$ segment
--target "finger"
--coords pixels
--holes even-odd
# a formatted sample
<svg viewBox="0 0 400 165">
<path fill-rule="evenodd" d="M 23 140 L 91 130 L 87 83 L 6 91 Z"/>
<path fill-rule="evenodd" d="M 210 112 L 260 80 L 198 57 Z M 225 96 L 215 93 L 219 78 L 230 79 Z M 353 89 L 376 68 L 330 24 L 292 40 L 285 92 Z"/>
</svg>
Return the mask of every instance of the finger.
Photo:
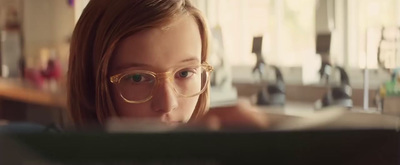
<svg viewBox="0 0 400 165">
<path fill-rule="evenodd" d="M 212 131 L 216 131 L 221 129 L 221 123 L 219 118 L 215 115 L 211 115 L 205 120 L 205 124 L 207 128 L 208 129 Z"/>
</svg>

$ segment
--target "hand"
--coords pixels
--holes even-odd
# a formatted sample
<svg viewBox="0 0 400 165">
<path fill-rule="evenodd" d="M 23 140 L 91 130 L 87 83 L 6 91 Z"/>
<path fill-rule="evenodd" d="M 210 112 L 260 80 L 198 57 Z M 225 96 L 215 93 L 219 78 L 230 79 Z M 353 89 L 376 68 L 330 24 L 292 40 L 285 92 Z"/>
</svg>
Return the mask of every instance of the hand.
<svg viewBox="0 0 400 165">
<path fill-rule="evenodd" d="M 210 109 L 208 113 L 203 117 L 195 121 L 193 125 L 197 127 L 204 127 L 209 130 L 262 130 L 268 128 L 270 124 L 268 117 L 265 113 L 260 112 L 256 107 L 251 105 L 248 101 L 244 100 L 239 100 L 237 104 L 233 106 L 227 107 L 214 108 Z"/>
</svg>

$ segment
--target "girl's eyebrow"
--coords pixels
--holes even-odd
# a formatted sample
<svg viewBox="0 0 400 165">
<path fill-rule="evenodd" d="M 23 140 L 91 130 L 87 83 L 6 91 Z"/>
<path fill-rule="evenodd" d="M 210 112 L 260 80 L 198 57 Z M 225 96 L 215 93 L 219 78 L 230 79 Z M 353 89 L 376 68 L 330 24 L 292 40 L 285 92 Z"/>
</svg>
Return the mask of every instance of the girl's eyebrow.
<svg viewBox="0 0 400 165">
<path fill-rule="evenodd" d="M 190 57 L 192 58 L 185 59 L 181 61 L 181 63 L 188 62 L 199 62 L 200 60 L 196 57 Z"/>
<path fill-rule="evenodd" d="M 130 63 L 128 64 L 119 66 L 115 69 L 120 70 L 122 70 L 130 68 L 141 67 L 147 67 L 151 68 L 152 66 L 152 65 L 144 63 Z M 200 62 L 200 60 L 196 57 L 192 57 L 185 59 L 179 62 L 180 63 L 196 62 Z"/>
<path fill-rule="evenodd" d="M 143 63 L 128 63 L 130 64 L 123 65 L 116 67 L 116 70 L 123 70 L 134 67 L 151 67 L 151 65 Z"/>
</svg>

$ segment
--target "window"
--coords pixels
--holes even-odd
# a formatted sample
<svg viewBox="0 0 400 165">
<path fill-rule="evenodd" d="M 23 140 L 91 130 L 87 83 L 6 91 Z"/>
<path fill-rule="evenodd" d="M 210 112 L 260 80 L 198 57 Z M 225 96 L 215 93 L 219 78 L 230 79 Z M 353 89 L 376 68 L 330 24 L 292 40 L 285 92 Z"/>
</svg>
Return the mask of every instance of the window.
<svg viewBox="0 0 400 165">
<path fill-rule="evenodd" d="M 298 67 L 302 65 L 305 54 L 315 54 L 314 37 L 315 29 L 314 22 L 314 10 L 316 0 L 305 0 L 301 1 L 295 0 L 208 0 L 207 5 L 206 14 L 211 27 L 220 26 L 222 30 L 225 53 L 229 55 L 230 64 L 234 66 L 246 65 L 247 66 L 254 65 L 257 57 L 251 53 L 253 37 L 263 35 L 263 54 L 265 59 L 268 64 L 274 64 L 280 66 Z"/>
<path fill-rule="evenodd" d="M 219 25 L 222 29 L 225 51 L 234 70 L 233 78 L 242 76 L 251 72 L 251 68 L 255 64 L 256 56 L 251 53 L 252 41 L 253 36 L 264 35 L 263 46 L 263 54 L 267 63 L 277 65 L 283 69 L 286 82 L 298 84 L 305 81 L 303 75 L 309 72 L 314 73 L 315 67 L 311 70 L 297 69 L 308 63 L 309 57 L 315 56 L 315 48 L 316 18 L 315 11 L 318 0 L 203 0 L 195 0 L 206 15 L 211 27 Z M 328 4 L 334 7 L 335 24 L 332 38 L 331 55 L 331 60 L 335 64 L 345 67 L 352 80 L 353 85 L 361 85 L 363 80 L 360 69 L 365 67 L 365 59 L 368 58 L 368 67 L 372 69 L 378 69 L 377 50 L 377 45 L 380 39 L 380 29 L 384 26 L 393 26 L 400 27 L 400 0 L 333 0 Z M 369 77 L 374 81 L 374 87 L 387 79 L 387 74 L 383 74 L 379 71 Z M 391 64 L 391 66 L 400 66 L 397 64 Z M 244 79 L 252 79 L 248 77 Z"/>
<path fill-rule="evenodd" d="M 349 21 L 349 25 L 350 31 L 356 32 L 355 37 L 348 41 L 355 43 L 355 50 L 350 51 L 348 57 L 348 66 L 352 68 L 364 68 L 366 64 L 366 57 L 367 61 L 368 68 L 373 69 L 378 69 L 378 64 L 377 55 L 378 51 L 377 47 L 378 47 L 381 36 L 382 35 L 381 30 L 384 26 L 385 28 L 396 27 L 400 27 L 400 14 L 399 10 L 400 0 L 356 0 L 358 1 L 349 2 L 348 17 L 354 17 L 356 21 Z M 391 64 L 390 67 L 395 67 L 396 64 Z"/>
</svg>

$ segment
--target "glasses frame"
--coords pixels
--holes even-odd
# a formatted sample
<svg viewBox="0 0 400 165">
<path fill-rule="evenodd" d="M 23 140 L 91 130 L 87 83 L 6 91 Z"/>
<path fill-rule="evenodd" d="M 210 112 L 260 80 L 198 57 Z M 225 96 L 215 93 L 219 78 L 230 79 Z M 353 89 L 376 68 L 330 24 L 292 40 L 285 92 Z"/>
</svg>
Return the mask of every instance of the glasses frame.
<svg viewBox="0 0 400 165">
<path fill-rule="evenodd" d="M 151 75 L 155 78 L 156 82 L 155 82 L 154 86 L 157 87 L 162 79 L 166 79 L 173 82 L 174 74 L 178 71 L 182 69 L 188 67 L 186 66 L 184 67 L 180 67 L 172 71 L 157 73 L 151 71 L 145 70 L 133 70 L 125 71 L 121 73 L 111 76 L 109 80 L 113 84 L 118 85 L 123 77 L 133 72 L 133 71 L 138 72 L 138 71 L 144 73 Z M 206 86 L 199 92 L 195 94 L 186 96 L 179 93 L 175 88 L 175 86 L 173 86 L 174 93 L 182 97 L 193 97 L 202 94 L 208 87 L 208 85 L 210 81 L 210 75 L 209 75 L 214 69 L 212 66 L 205 62 L 200 65 L 200 67 L 201 67 L 205 70 L 207 75 L 207 79 L 205 83 Z M 134 104 L 143 103 L 148 101 L 153 98 L 154 93 L 153 93 L 155 88 L 153 88 L 150 95 L 146 98 L 142 100 L 137 101 L 133 101 L 125 98 L 122 94 L 119 88 L 117 87 L 118 93 L 119 91 L 120 96 L 125 102 Z"/>
</svg>

